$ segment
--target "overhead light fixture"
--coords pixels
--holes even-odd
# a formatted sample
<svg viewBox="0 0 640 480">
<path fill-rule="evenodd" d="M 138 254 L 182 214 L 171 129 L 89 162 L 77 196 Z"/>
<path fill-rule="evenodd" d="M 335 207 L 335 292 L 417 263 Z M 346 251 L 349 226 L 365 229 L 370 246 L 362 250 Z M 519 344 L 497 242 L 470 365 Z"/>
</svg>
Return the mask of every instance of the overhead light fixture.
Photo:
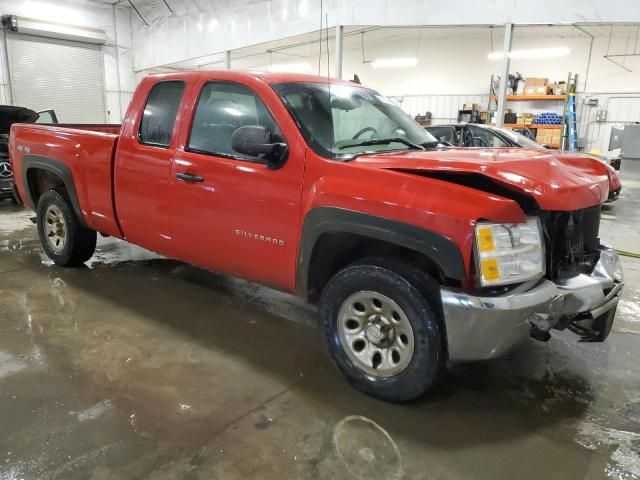
<svg viewBox="0 0 640 480">
<path fill-rule="evenodd" d="M 385 68 L 408 67 L 415 66 L 418 62 L 416 58 L 408 57 L 404 58 L 395 58 L 381 59 L 377 59 L 371 62 L 371 65 L 375 68 Z"/>
<path fill-rule="evenodd" d="M 9 16 L 3 16 L 2 19 L 8 30 L 30 35 L 83 42 L 97 44 L 105 44 L 107 40 L 106 31 L 88 27 L 82 27 L 37 19 L 11 15 Z"/>
<path fill-rule="evenodd" d="M 274 64 L 269 67 L 269 71 L 274 72 L 302 73 L 307 73 L 312 70 L 312 66 L 308 63 L 282 63 L 278 64 Z"/>
<path fill-rule="evenodd" d="M 514 50 L 509 53 L 509 58 L 513 59 L 544 58 L 549 58 L 565 56 L 570 53 L 570 49 L 563 47 L 557 47 L 555 48 L 547 48 L 523 50 Z M 492 52 L 488 54 L 488 60 L 498 60 L 504 58 L 504 52 Z"/>
</svg>

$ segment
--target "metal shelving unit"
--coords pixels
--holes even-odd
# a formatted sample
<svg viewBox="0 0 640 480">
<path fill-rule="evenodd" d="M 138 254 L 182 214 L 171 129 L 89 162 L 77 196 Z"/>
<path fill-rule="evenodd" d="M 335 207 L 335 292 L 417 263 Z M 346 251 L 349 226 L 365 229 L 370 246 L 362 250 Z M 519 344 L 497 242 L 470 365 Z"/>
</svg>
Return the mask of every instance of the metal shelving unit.
<svg viewBox="0 0 640 480">
<path fill-rule="evenodd" d="M 520 128 L 537 129 L 541 128 L 550 129 L 562 129 L 563 133 L 561 139 L 561 143 L 556 145 L 551 145 L 552 148 L 568 149 L 572 148 L 569 140 L 572 127 L 573 129 L 573 137 L 575 143 L 575 131 L 576 126 L 575 105 L 575 95 L 577 80 L 577 74 L 572 74 L 570 71 L 567 78 L 567 95 L 507 95 L 506 102 L 523 102 L 527 101 L 534 102 L 550 101 L 563 102 L 563 123 L 556 125 L 530 124 L 529 125 L 519 124 L 503 124 L 507 128 Z M 490 91 L 487 115 L 487 123 L 492 113 L 497 110 L 497 102 L 498 98 L 494 86 L 496 79 L 492 74 L 490 84 Z M 570 102 L 573 102 L 573 106 L 569 106 Z M 575 150 L 575 144 L 574 142 L 573 147 Z"/>
</svg>

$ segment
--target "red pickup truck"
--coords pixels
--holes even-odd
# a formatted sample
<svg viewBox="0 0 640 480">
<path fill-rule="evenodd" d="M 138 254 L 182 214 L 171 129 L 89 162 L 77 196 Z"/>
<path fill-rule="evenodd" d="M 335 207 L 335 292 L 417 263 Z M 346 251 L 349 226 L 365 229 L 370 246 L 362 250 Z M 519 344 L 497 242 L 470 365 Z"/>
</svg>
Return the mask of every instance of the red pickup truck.
<svg viewBox="0 0 640 480">
<path fill-rule="evenodd" d="M 73 128 L 17 124 L 11 129 L 10 146 L 18 196 L 37 212 L 38 231 L 46 254 L 59 266 L 77 266 L 92 257 L 98 233 L 118 237 L 176 259 L 292 292 L 318 305 L 331 356 L 350 384 L 364 392 L 390 402 L 416 398 L 432 387 L 450 362 L 480 360 L 503 355 L 527 337 L 548 340 L 551 328 L 572 330 L 584 341 L 603 341 L 610 331 L 623 282 L 618 256 L 598 240 L 601 204 L 608 198 L 608 180 L 604 165 L 568 154 L 520 148 L 474 150 L 442 147 L 437 140 L 378 92 L 352 83 L 308 75 L 199 71 L 145 77 L 138 87 L 122 125 Z"/>
</svg>

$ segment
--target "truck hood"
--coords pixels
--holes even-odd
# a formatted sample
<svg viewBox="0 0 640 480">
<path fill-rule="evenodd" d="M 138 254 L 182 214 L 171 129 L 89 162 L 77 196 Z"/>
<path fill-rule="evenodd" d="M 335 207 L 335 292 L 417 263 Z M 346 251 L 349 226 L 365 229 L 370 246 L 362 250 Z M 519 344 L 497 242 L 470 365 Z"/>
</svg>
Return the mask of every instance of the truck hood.
<svg viewBox="0 0 640 480">
<path fill-rule="evenodd" d="M 33 123 L 38 117 L 38 113 L 27 108 L 14 106 L 0 105 L 0 134 L 8 135 L 10 131 L 10 128 L 13 123 Z"/>
<path fill-rule="evenodd" d="M 517 148 L 452 148 L 438 151 L 405 151 L 394 153 L 360 155 L 350 162 L 363 167 L 384 169 L 411 174 L 432 177 L 473 187 L 473 178 L 479 176 L 489 180 L 500 188 L 526 195 L 535 201 L 540 208 L 546 210 L 569 211 L 587 208 L 604 202 L 608 198 L 609 182 L 605 166 L 597 160 L 586 155 L 575 153 L 561 153 L 548 150 Z M 478 182 L 478 189 L 485 189 L 479 186 L 488 182 Z"/>
</svg>

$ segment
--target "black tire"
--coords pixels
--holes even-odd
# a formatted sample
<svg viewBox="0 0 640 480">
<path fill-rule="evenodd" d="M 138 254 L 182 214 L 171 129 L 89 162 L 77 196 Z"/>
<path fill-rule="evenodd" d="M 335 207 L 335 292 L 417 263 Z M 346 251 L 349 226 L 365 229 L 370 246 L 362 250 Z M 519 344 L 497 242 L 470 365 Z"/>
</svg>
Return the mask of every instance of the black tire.
<svg viewBox="0 0 640 480">
<path fill-rule="evenodd" d="M 83 226 L 78 219 L 64 191 L 50 190 L 39 197 L 37 208 L 37 224 L 39 237 L 46 255 L 57 265 L 67 267 L 78 267 L 91 258 L 95 250 L 97 237 L 96 232 Z M 64 219 L 66 229 L 64 247 L 59 251 L 55 251 L 48 242 L 45 230 L 45 214 L 51 205 L 57 207 Z"/>
<path fill-rule="evenodd" d="M 388 402 L 404 402 L 420 397 L 433 387 L 446 369 L 446 333 L 443 325 L 439 289 L 438 284 L 425 273 L 403 262 L 381 258 L 370 258 L 350 265 L 333 276 L 322 292 L 319 308 L 331 357 L 338 368 L 352 386 L 365 394 Z M 352 360 L 340 338 L 339 313 L 343 303 L 353 295 L 364 291 L 376 292 L 392 300 L 401 308 L 413 331 L 413 354 L 407 366 L 400 372 L 391 376 L 376 376 L 365 371 Z"/>
</svg>

